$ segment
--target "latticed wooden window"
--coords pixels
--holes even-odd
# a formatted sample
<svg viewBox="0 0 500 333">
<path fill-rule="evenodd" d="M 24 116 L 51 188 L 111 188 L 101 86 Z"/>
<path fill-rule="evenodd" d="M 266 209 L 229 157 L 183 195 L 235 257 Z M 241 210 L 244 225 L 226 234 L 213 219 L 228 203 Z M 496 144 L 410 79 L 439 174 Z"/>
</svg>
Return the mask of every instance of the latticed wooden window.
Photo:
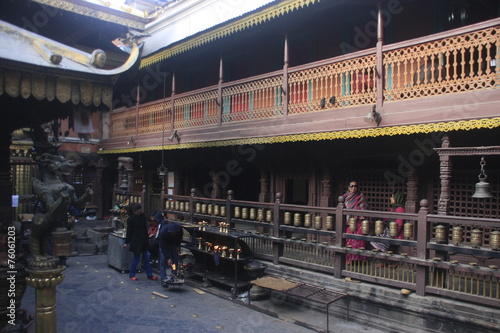
<svg viewBox="0 0 500 333">
<path fill-rule="evenodd" d="M 32 179 L 36 166 L 31 160 L 26 160 L 24 161 L 13 162 L 11 168 L 13 189 L 12 187 L 12 195 L 32 195 Z M 20 201 L 18 206 L 15 210 L 15 214 L 16 218 L 19 214 L 32 213 L 33 208 L 32 205 L 34 203 L 27 201 Z"/>
</svg>

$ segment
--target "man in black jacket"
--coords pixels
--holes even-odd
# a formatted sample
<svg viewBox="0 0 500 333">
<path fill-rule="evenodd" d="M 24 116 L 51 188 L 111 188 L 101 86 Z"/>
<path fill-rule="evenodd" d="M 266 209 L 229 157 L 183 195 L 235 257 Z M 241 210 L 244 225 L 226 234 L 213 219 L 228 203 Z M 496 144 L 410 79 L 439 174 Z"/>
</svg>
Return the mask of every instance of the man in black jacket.
<svg viewBox="0 0 500 333">
<path fill-rule="evenodd" d="M 171 266 L 172 270 L 172 274 L 161 282 L 164 287 L 166 287 L 169 281 L 173 281 L 176 279 L 179 261 L 179 253 L 182 240 L 183 234 L 182 226 L 175 222 L 168 220 L 164 220 L 160 228 L 159 234 L 160 246 L 160 250 L 163 254 L 163 258 L 166 263 L 160 264 L 160 268 L 161 267 Z M 162 276 L 166 276 L 166 271 L 165 274 L 161 274 Z"/>
</svg>

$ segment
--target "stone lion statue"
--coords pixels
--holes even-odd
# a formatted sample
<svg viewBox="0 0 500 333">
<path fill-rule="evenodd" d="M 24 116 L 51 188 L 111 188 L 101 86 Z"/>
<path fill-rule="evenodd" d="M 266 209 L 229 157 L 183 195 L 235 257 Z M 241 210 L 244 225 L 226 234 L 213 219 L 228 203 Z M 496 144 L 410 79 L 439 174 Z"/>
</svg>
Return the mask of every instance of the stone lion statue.
<svg viewBox="0 0 500 333">
<path fill-rule="evenodd" d="M 59 178 L 63 175 L 69 175 L 76 166 L 75 162 L 60 155 L 55 155 L 48 153 L 43 153 L 38 161 L 40 168 L 40 178 L 33 178 L 33 190 L 41 205 L 41 211 L 35 214 L 33 218 L 29 247 L 32 254 L 35 260 L 43 260 L 49 257 L 47 252 L 50 233 L 60 226 L 66 220 L 68 209 L 71 205 L 78 209 L 82 209 L 85 204 L 90 198 L 93 192 L 90 186 L 88 186 L 85 193 L 79 198 L 76 196 L 74 187 Z"/>
</svg>

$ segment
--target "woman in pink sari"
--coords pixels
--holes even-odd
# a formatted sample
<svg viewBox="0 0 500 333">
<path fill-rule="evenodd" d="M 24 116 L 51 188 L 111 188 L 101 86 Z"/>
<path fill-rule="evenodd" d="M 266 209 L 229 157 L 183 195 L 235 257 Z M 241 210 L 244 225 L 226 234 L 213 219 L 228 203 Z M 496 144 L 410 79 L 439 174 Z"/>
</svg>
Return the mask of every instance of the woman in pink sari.
<svg viewBox="0 0 500 333">
<path fill-rule="evenodd" d="M 345 207 L 348 209 L 352 209 L 367 210 L 369 206 L 365 200 L 364 194 L 358 191 L 358 185 L 356 181 L 350 181 L 348 187 L 348 191 L 342 195 L 345 197 Z M 350 246 L 350 247 L 355 249 L 360 248 L 366 248 L 366 242 L 361 240 L 347 239 L 346 246 Z M 357 219 L 357 231 L 351 231 L 349 227 L 347 227 L 347 233 L 362 234 L 362 223 L 361 223 L 364 218 L 363 216 L 351 216 Z M 353 261 L 365 261 L 367 257 L 356 255 L 348 254 L 346 257 L 348 265 Z M 350 217 L 348 215 L 348 220 Z"/>
</svg>

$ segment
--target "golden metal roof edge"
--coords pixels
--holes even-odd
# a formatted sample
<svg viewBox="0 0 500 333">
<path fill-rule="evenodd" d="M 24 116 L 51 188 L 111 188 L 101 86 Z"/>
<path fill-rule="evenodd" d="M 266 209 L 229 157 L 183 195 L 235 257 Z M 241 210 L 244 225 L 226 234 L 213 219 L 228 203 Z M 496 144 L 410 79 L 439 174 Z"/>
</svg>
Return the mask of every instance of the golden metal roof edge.
<svg viewBox="0 0 500 333">
<path fill-rule="evenodd" d="M 185 41 L 165 48 L 152 55 L 143 58 L 139 67 L 141 69 L 149 66 L 161 61 L 221 38 L 226 37 L 235 33 L 249 28 L 285 14 L 316 3 L 318 3 L 322 0 L 285 0 L 278 4 L 272 5 L 242 18 L 230 21 L 217 28 L 186 39 Z"/>
<path fill-rule="evenodd" d="M 491 129 L 500 127 L 500 117 L 491 118 L 446 122 L 422 124 L 371 128 L 367 129 L 327 132 L 301 134 L 285 135 L 269 137 L 263 137 L 203 142 L 184 143 L 135 148 L 113 149 L 99 151 L 98 154 L 105 154 L 128 153 L 148 151 L 217 147 L 242 145 L 267 144 L 295 142 L 320 141 L 342 139 L 351 139 L 373 137 L 403 135 L 439 132 L 446 132 L 462 130 L 487 129 Z"/>
<path fill-rule="evenodd" d="M 140 30 L 144 30 L 146 24 L 157 18 L 157 15 L 150 17 L 142 17 L 129 13 L 108 8 L 109 7 L 101 6 L 88 2 L 79 1 L 57 0 L 31 0 L 31 1 L 81 15 L 95 18 L 104 21 L 121 25 L 123 26 Z M 111 13 L 110 11 L 114 11 L 116 13 Z"/>
</svg>

